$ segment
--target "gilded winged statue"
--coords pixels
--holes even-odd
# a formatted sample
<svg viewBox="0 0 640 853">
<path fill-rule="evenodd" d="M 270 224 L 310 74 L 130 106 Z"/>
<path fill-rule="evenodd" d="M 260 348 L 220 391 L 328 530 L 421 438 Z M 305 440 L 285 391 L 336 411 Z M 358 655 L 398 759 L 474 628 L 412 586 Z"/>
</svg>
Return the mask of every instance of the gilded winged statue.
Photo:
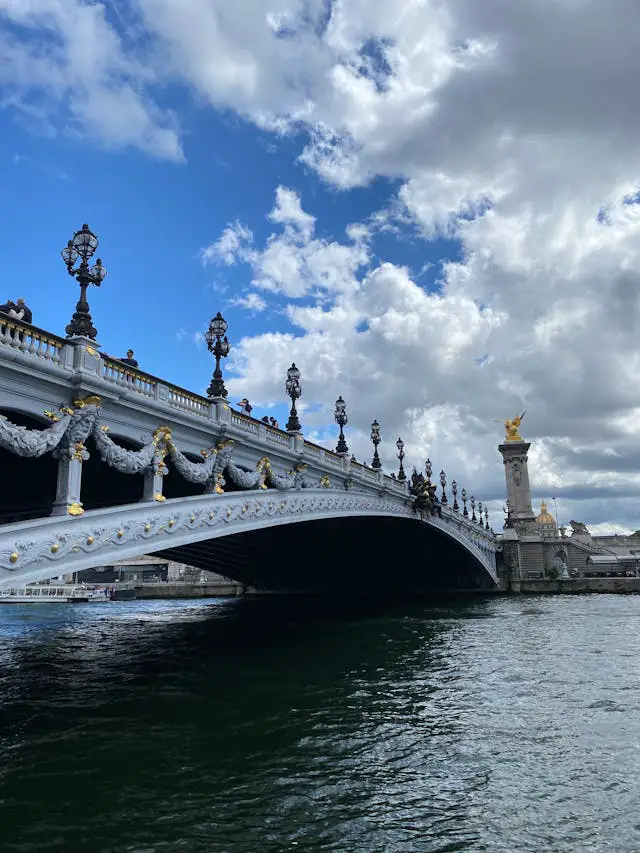
<svg viewBox="0 0 640 853">
<path fill-rule="evenodd" d="M 510 420 L 508 419 L 504 421 L 505 433 L 505 439 L 507 442 L 520 441 L 524 441 L 519 432 L 519 428 L 526 413 L 524 410 L 521 415 L 517 416 Z"/>
</svg>

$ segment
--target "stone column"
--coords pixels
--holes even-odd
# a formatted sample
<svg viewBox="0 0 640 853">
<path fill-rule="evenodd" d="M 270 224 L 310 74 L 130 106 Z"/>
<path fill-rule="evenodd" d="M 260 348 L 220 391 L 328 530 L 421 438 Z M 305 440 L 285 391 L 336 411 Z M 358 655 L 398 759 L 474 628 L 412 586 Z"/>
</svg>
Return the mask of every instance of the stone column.
<svg viewBox="0 0 640 853">
<path fill-rule="evenodd" d="M 507 491 L 510 513 L 510 520 L 518 530 L 534 530 L 536 516 L 531 505 L 531 492 L 528 471 L 528 458 L 527 454 L 531 444 L 523 440 L 506 442 L 502 444 L 498 448 L 503 458 Z"/>
<path fill-rule="evenodd" d="M 58 461 L 58 467 L 56 497 L 52 509 L 51 516 L 66 515 L 78 516 L 84 513 L 81 496 L 82 463 L 89 458 L 89 454 L 82 442 L 77 442 L 69 447 L 62 449 L 59 454 L 55 454 Z"/>
<path fill-rule="evenodd" d="M 163 478 L 169 472 L 164 460 L 167 453 L 167 446 L 164 437 L 164 433 L 160 435 L 157 430 L 154 434 L 155 451 L 153 462 L 149 469 L 145 471 L 143 485 L 143 495 L 140 502 L 162 502 L 166 500 L 163 494 Z"/>
</svg>

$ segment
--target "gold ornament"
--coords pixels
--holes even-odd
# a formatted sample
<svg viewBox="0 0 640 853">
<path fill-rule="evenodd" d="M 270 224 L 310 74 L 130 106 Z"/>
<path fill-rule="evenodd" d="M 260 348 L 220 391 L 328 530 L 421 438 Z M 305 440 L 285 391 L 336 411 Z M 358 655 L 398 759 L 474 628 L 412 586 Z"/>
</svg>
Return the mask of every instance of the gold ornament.
<svg viewBox="0 0 640 853">
<path fill-rule="evenodd" d="M 68 505 L 67 510 L 68 515 L 76 517 L 82 515 L 85 511 L 79 502 L 75 502 Z"/>
<path fill-rule="evenodd" d="M 85 398 L 73 401 L 72 405 L 77 409 L 82 409 L 90 405 L 94 405 L 99 407 L 102 405 L 102 401 L 100 397 L 96 395 L 90 395 Z"/>
</svg>

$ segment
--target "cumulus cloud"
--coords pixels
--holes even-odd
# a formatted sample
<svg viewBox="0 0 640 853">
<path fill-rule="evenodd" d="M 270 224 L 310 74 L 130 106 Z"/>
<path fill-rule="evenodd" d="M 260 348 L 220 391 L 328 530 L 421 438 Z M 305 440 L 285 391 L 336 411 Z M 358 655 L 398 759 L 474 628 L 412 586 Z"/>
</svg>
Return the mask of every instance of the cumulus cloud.
<svg viewBox="0 0 640 853">
<path fill-rule="evenodd" d="M 244 308 L 252 313 L 256 313 L 264 311 L 268 306 L 266 301 L 258 294 L 254 292 L 250 292 L 244 296 L 242 296 L 229 300 L 229 305 L 231 306 Z"/>
<path fill-rule="evenodd" d="M 301 160 L 325 182 L 343 189 L 363 185 L 380 175 L 401 185 L 386 207 L 332 239 L 321 238 L 295 187 L 279 187 L 270 217 L 275 232 L 259 246 L 246 224 L 233 223 L 201 256 L 205 263 L 249 265 L 255 289 L 290 298 L 288 313 L 296 334 L 245 339 L 237 392 L 270 400 L 292 355 L 304 368 L 305 396 L 327 406 L 308 422 L 320 430 L 330 421 L 330 405 L 340 392 L 347 399 L 357 456 L 367 453 L 367 426 L 374 416 L 383 424 L 388 464 L 394 463 L 390 443 L 401 433 L 413 458 L 432 456 L 498 502 L 504 488 L 495 446 L 501 428 L 492 422 L 527 408 L 526 435 L 535 441 L 531 456 L 532 480 L 540 490 L 555 489 L 560 513 L 590 521 L 614 520 L 634 529 L 637 524 L 640 357 L 638 353 L 640 268 L 638 113 L 634 91 L 640 23 L 637 1 L 439 0 L 336 0 L 271 0 L 259 15 L 254 0 L 137 0 L 132 39 L 122 39 L 99 3 L 0 0 L 0 15 L 36 34 L 55 34 L 55 47 L 47 51 L 10 33 L 0 39 L 0 72 L 5 102 L 41 109 L 32 93 L 45 93 L 67 103 L 79 131 L 176 159 L 181 156 L 176 120 L 153 103 L 150 93 L 155 82 L 180 80 L 203 102 L 235 112 L 276 134 L 297 133 Z M 418 272 L 376 260 L 370 234 L 380 230 L 459 240 L 460 260 L 443 265 L 435 294 L 417 285 Z M 87 93 L 109 107 L 84 121 L 77 105 Z"/>
<path fill-rule="evenodd" d="M 0 104 L 11 107 L 31 117 L 37 117 L 41 126 L 53 132 L 57 126 L 70 127 L 71 131 L 98 140 L 109 147 L 136 147 L 160 158 L 177 161 L 184 159 L 175 116 L 169 111 L 161 109 L 145 91 L 156 77 L 153 69 L 131 49 L 108 21 L 103 3 L 86 3 L 79 0 L 0 0 Z M 6 22 L 12 27 L 1 28 Z"/>
<path fill-rule="evenodd" d="M 275 208 L 268 214 L 268 219 L 281 227 L 280 231 L 271 235 L 262 249 L 258 250 L 254 245 L 253 234 L 249 228 L 238 222 L 228 225 L 216 241 L 200 251 L 204 264 L 222 264 L 229 265 L 241 262 L 250 265 L 253 275 L 252 284 L 257 288 L 294 299 L 313 294 L 320 297 L 352 291 L 358 286 L 357 272 L 369 263 L 369 252 L 365 241 L 368 235 L 368 229 L 351 226 L 349 232 L 353 242 L 346 244 L 314 237 L 315 218 L 303 210 L 299 196 L 295 191 L 279 186 L 276 190 Z"/>
</svg>

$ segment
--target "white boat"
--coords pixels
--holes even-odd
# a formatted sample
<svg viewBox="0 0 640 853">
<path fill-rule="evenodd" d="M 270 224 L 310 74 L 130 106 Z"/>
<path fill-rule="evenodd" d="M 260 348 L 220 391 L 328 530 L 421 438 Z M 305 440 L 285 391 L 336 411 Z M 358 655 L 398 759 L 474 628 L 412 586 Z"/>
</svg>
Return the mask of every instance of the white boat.
<svg viewBox="0 0 640 853">
<path fill-rule="evenodd" d="M 48 584 L 44 585 L 30 585 L 0 589 L 0 604 L 30 604 L 77 603 L 106 602 L 110 601 L 109 591 L 104 589 L 94 589 L 81 584 L 71 584 L 59 585 Z"/>
</svg>

